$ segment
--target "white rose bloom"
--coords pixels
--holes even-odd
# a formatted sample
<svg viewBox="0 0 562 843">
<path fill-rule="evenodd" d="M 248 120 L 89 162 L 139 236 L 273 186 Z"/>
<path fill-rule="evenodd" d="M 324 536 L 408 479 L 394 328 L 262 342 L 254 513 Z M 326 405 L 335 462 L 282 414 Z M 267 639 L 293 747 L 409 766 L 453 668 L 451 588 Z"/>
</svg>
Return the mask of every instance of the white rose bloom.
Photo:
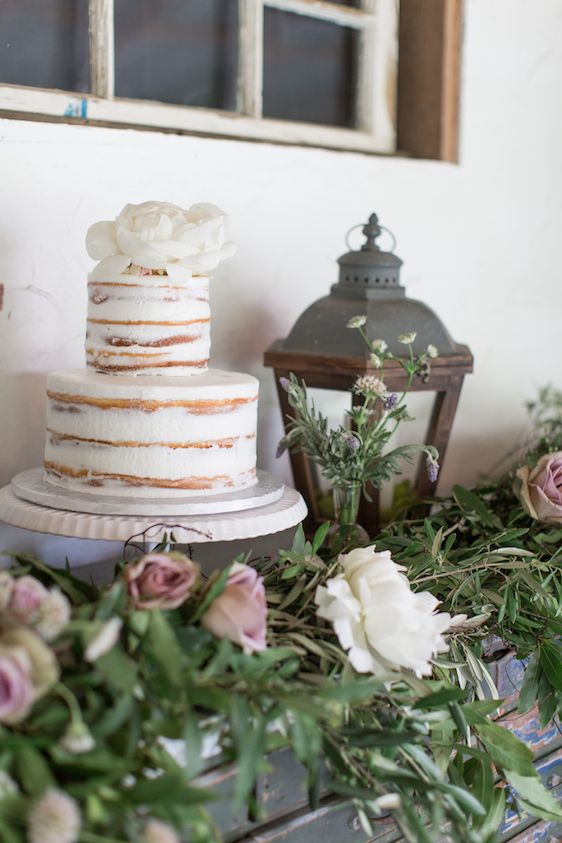
<svg viewBox="0 0 562 843">
<path fill-rule="evenodd" d="M 381 674 L 393 669 L 410 669 L 419 677 L 431 674 L 431 660 L 437 653 L 445 651 L 449 648 L 442 635 L 452 623 L 449 613 L 437 613 L 438 600 L 428 592 L 413 593 L 407 579 L 401 572 L 406 569 L 393 562 L 389 551 L 375 552 L 375 546 L 359 548 L 340 556 L 339 560 L 343 567 L 343 573 L 327 581 L 326 586 L 318 587 L 315 598 L 319 616 L 331 622 L 342 647 L 346 650 L 351 664 L 357 672 Z"/>
<path fill-rule="evenodd" d="M 71 613 L 70 603 L 64 594 L 58 588 L 52 588 L 42 602 L 38 610 L 37 618 L 34 624 L 34 628 L 45 641 L 53 641 L 64 629 L 70 621 Z"/>
<path fill-rule="evenodd" d="M 159 820 L 153 819 L 149 819 L 145 829 L 142 843 L 180 843 L 179 837 L 173 828 L 168 824 Z"/>
<path fill-rule="evenodd" d="M 51 789 L 46 791 L 40 799 L 33 804 L 28 820 L 28 836 L 30 843 L 76 843 L 80 835 L 81 823 L 81 815 L 77 804 L 74 799 L 63 792 L 55 789 Z"/>
<path fill-rule="evenodd" d="M 204 275 L 214 270 L 222 260 L 235 253 L 235 244 L 226 241 L 225 220 L 224 212 L 211 203 L 198 203 L 185 210 L 170 203 L 151 201 L 137 205 L 127 204 L 115 220 L 96 223 L 89 228 L 86 237 L 86 247 L 90 258 L 100 261 L 89 276 L 94 280 L 109 280 L 122 273 L 132 264 L 150 270 L 164 270 L 172 281 L 181 283 L 189 280 L 193 274 Z"/>
</svg>

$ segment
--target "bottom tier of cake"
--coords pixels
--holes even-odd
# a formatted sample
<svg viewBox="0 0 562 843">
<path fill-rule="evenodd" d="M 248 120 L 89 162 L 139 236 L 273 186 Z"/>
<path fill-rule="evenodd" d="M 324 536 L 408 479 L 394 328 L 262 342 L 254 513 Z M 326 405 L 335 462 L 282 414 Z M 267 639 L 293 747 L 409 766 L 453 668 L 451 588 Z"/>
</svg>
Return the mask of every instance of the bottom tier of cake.
<svg viewBox="0 0 562 843">
<path fill-rule="evenodd" d="M 127 495 L 148 496 L 178 494 L 215 494 L 247 487 L 256 483 L 256 440 L 258 381 L 250 375 L 214 370 L 193 376 L 168 378 L 160 377 L 110 376 L 82 369 L 51 372 L 47 379 L 47 434 L 44 464 L 49 480 L 65 487 L 114 495 L 125 490 Z"/>
</svg>

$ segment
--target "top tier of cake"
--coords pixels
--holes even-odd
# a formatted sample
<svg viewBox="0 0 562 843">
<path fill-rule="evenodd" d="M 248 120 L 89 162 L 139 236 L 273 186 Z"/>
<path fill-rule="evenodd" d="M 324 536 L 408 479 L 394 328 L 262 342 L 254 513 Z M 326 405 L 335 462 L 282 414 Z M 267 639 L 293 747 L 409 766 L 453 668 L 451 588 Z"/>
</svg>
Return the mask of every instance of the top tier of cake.
<svg viewBox="0 0 562 843">
<path fill-rule="evenodd" d="M 209 277 L 220 262 L 234 253 L 236 247 L 226 239 L 224 212 L 210 203 L 198 203 L 185 210 L 167 202 L 147 202 L 137 205 L 126 205 L 115 219 L 92 224 L 87 233 L 86 244 L 89 256 L 98 262 L 88 278 L 88 309 L 86 341 L 87 366 L 106 375 L 165 375 L 180 376 L 201 374 L 207 370 L 210 351 Z"/>
<path fill-rule="evenodd" d="M 160 374 L 181 376 L 200 373 L 207 369 L 210 351 L 209 276 L 194 276 L 184 283 L 172 283 L 167 274 L 122 274 L 118 281 L 89 280 L 88 285 L 88 316 L 86 338 L 86 364 L 98 372 L 107 374 L 156 375 Z"/>
</svg>

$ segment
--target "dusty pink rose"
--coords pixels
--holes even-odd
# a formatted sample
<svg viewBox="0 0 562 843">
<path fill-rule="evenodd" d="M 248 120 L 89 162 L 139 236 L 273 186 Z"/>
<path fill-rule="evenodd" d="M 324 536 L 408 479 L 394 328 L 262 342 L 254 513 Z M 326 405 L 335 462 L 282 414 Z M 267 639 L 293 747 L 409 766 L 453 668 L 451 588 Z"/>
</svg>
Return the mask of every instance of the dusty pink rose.
<svg viewBox="0 0 562 843">
<path fill-rule="evenodd" d="M 138 609 L 175 609 L 186 601 L 199 574 L 199 566 L 183 554 L 172 552 L 147 554 L 134 564 L 125 569 L 124 578 L 132 604 Z"/>
<path fill-rule="evenodd" d="M 28 629 L 22 627 L 11 629 L 4 629 L 0 635 L 0 723 L 16 723 L 24 718 L 35 700 L 47 692 L 57 680 L 59 671 L 54 654 L 40 638 Z"/>
<path fill-rule="evenodd" d="M 520 493 L 524 508 L 536 520 L 562 523 L 562 452 L 555 452 L 541 457 L 535 467 L 524 466 L 517 471 L 517 476 L 521 481 Z"/>
<path fill-rule="evenodd" d="M 0 653 L 0 723 L 13 724 L 23 719 L 30 709 L 35 698 L 35 692 L 31 676 L 31 666 L 24 653 Z"/>
<path fill-rule="evenodd" d="M 8 607 L 9 614 L 14 618 L 23 623 L 31 623 L 37 614 L 44 600 L 47 596 L 49 592 L 41 582 L 32 576 L 25 575 L 15 580 Z"/>
<path fill-rule="evenodd" d="M 220 596 L 216 598 L 202 618 L 202 626 L 215 636 L 221 638 L 228 638 L 241 647 L 248 654 L 266 649 L 266 627 L 267 609 L 264 584 L 261 578 L 253 568 L 239 563 L 234 563 L 231 569 L 226 587 Z"/>
</svg>

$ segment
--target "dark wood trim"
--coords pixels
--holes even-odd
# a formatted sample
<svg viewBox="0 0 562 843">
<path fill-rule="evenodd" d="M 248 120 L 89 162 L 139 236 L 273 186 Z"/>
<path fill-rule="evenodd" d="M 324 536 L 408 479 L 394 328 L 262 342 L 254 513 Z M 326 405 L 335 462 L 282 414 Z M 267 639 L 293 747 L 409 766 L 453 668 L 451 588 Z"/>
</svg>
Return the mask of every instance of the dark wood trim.
<svg viewBox="0 0 562 843">
<path fill-rule="evenodd" d="M 463 22 L 463 0 L 400 0 L 397 130 L 398 152 L 414 157 L 459 162 L 459 108 L 461 69 L 461 53 Z"/>
</svg>

